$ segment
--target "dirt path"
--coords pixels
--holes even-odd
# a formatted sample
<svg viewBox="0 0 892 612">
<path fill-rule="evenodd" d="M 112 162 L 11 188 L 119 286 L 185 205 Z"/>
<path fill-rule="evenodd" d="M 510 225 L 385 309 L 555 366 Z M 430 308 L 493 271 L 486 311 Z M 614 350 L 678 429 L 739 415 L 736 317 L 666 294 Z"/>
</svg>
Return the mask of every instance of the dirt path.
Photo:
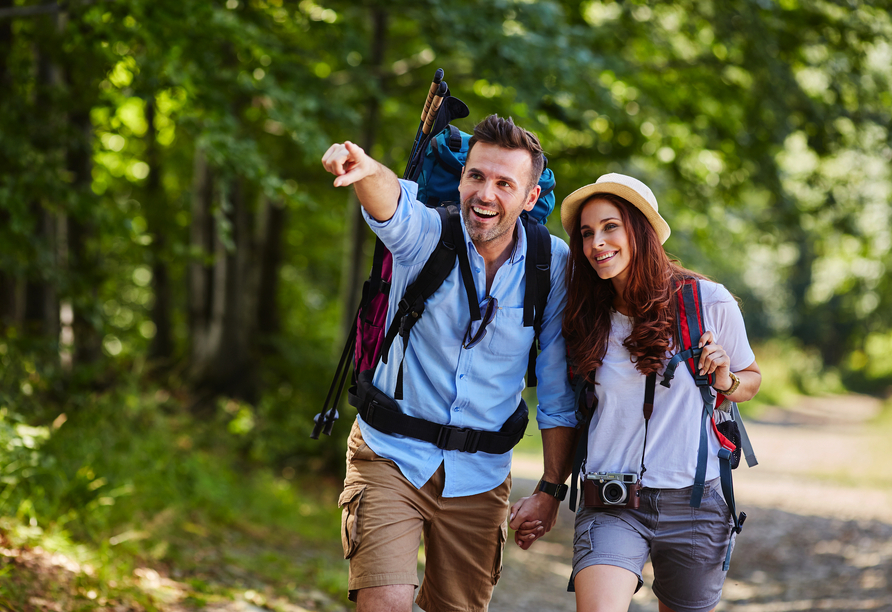
<svg viewBox="0 0 892 612">
<path fill-rule="evenodd" d="M 892 612 L 892 468 L 892 432 L 888 426 L 879 428 L 869 424 L 880 408 L 876 399 L 849 396 L 837 398 L 809 398 L 792 411 L 771 411 L 747 426 L 761 465 L 751 470 L 743 466 L 734 473 L 738 504 L 749 516 L 736 547 L 719 611 L 736 612 L 848 611 L 865 610 Z M 572 548 L 572 515 L 564 504 L 557 528 L 527 552 L 509 544 L 502 576 L 489 609 L 494 612 L 575 611 L 575 596 L 566 592 Z M 541 465 L 536 457 L 516 457 L 514 467 L 514 497 L 527 494 L 540 475 Z M 632 612 L 657 612 L 657 602 L 650 588 L 649 566 L 645 568 L 645 586 L 633 599 Z"/>
</svg>

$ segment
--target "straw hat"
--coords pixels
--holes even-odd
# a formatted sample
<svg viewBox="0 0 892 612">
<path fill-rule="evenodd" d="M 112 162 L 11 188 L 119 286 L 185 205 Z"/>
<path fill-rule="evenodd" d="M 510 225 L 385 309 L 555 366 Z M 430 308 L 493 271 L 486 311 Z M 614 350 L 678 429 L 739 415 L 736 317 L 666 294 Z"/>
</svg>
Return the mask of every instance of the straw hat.
<svg viewBox="0 0 892 612">
<path fill-rule="evenodd" d="M 595 183 L 587 185 L 578 189 L 566 197 L 561 203 L 561 223 L 569 235 L 573 229 L 572 224 L 575 216 L 582 205 L 595 195 L 600 194 L 613 194 L 621 197 L 630 202 L 642 212 L 655 230 L 661 243 L 665 243 L 671 232 L 669 225 L 659 214 L 657 200 L 650 188 L 639 180 L 626 175 L 615 173 L 610 173 L 601 176 Z"/>
</svg>

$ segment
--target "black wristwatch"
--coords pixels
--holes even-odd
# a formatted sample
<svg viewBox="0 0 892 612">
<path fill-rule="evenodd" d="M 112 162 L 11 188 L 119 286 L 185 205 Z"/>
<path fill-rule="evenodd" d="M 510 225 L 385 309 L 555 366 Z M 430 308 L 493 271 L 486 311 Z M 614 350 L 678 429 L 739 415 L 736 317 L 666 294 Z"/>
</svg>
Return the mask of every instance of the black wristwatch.
<svg viewBox="0 0 892 612">
<path fill-rule="evenodd" d="M 543 479 L 539 481 L 538 487 L 538 491 L 541 491 L 561 501 L 565 499 L 569 487 L 565 484 L 560 484 L 560 485 L 546 481 Z"/>
</svg>

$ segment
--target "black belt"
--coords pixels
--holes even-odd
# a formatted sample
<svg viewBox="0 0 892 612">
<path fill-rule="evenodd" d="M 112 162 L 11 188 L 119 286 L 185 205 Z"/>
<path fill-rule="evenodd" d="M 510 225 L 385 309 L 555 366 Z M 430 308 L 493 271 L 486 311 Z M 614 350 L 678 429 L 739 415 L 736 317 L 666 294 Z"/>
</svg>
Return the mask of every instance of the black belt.
<svg viewBox="0 0 892 612">
<path fill-rule="evenodd" d="M 528 421 L 528 408 L 522 399 L 516 410 L 498 432 L 458 427 L 436 423 L 404 414 L 394 400 L 378 389 L 371 382 L 373 369 L 359 374 L 357 381 L 358 411 L 361 417 L 366 423 L 382 433 L 403 435 L 428 442 L 443 450 L 456 450 L 469 453 L 482 452 L 493 454 L 503 454 L 511 450 L 523 437 Z"/>
</svg>

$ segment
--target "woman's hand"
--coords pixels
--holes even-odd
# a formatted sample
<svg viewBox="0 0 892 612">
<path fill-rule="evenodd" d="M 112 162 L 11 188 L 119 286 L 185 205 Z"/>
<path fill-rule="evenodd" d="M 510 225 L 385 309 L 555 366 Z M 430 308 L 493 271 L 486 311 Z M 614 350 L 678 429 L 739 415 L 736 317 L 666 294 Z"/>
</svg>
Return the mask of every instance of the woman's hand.
<svg viewBox="0 0 892 612">
<path fill-rule="evenodd" d="M 698 345 L 702 350 L 698 366 L 700 375 L 707 374 L 714 374 L 715 378 L 713 388 L 718 389 L 730 389 L 733 382 L 730 376 L 730 358 L 725 351 L 722 346 L 716 343 L 714 334 L 710 331 L 706 331 L 701 337 Z"/>
<path fill-rule="evenodd" d="M 554 525 L 556 521 L 559 502 L 556 498 L 537 492 L 530 496 L 522 498 L 511 507 L 510 511 L 509 526 L 515 530 L 515 543 L 524 550 L 528 549 L 535 540 L 545 535 Z"/>
</svg>

